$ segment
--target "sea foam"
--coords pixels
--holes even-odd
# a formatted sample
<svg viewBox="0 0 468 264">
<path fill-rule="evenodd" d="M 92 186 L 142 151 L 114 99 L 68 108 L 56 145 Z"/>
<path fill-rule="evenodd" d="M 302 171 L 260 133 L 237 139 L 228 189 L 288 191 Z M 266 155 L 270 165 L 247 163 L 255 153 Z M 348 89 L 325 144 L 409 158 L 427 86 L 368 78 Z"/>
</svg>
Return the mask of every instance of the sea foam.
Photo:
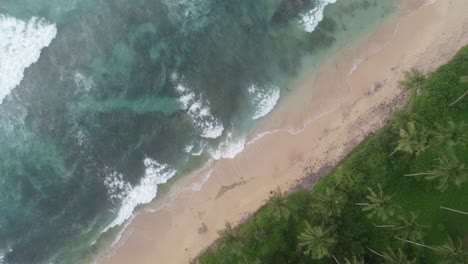
<svg viewBox="0 0 468 264">
<path fill-rule="evenodd" d="M 234 158 L 240 153 L 244 150 L 245 145 L 246 141 L 244 137 L 237 138 L 233 135 L 234 134 L 229 132 L 227 135 L 225 140 L 219 144 L 219 146 L 215 149 L 211 149 L 210 152 L 211 156 L 216 160 L 225 159 L 232 159 Z"/>
<path fill-rule="evenodd" d="M 50 45 L 57 33 L 57 29 L 55 25 L 46 21 L 46 20 L 34 17 L 27 22 L 11 17 L 0 14 L 0 35 L 1 39 L 0 44 L 0 105 L 4 99 L 14 88 L 20 84 L 24 76 L 24 70 L 39 60 L 42 49 Z"/>
<path fill-rule="evenodd" d="M 320 22 L 323 20 L 324 16 L 324 10 L 327 5 L 330 4 L 336 3 L 336 0 L 318 0 L 317 6 L 316 6 L 311 10 L 301 16 L 301 18 L 300 22 L 303 27 L 305 31 L 310 33 L 313 32 Z"/>
<path fill-rule="evenodd" d="M 252 118 L 255 120 L 265 116 L 273 110 L 277 103 L 280 97 L 280 89 L 276 87 L 271 88 L 265 87 L 259 87 L 253 84 L 248 90 L 249 94 L 253 97 L 252 102 L 256 107 L 256 110 Z"/>
<path fill-rule="evenodd" d="M 116 218 L 101 232 L 103 233 L 116 226 L 122 225 L 124 222 L 132 217 L 134 209 L 139 205 L 150 203 L 157 195 L 158 185 L 166 183 L 170 179 L 178 172 L 167 164 L 161 164 L 150 158 L 145 158 L 143 162 L 146 168 L 145 175 L 137 186 L 129 187 L 129 184 L 123 181 L 121 175 L 116 172 L 106 178 L 107 182 L 105 182 L 106 186 L 111 186 L 111 189 L 120 191 L 122 193 L 117 195 L 118 191 L 110 191 L 110 198 L 113 199 L 117 198 L 122 199 L 121 205 Z"/>
<path fill-rule="evenodd" d="M 88 93 L 95 85 L 94 81 L 91 77 L 87 77 L 81 73 L 80 72 L 76 72 L 74 76 L 75 86 L 76 84 L 77 89 L 77 93 Z"/>
<path fill-rule="evenodd" d="M 192 91 L 182 85 L 178 85 L 176 89 L 181 95 L 179 101 L 183 109 L 187 111 L 187 113 L 191 119 L 193 125 L 200 133 L 201 137 L 214 139 L 220 137 L 224 130 L 224 126 L 217 118 L 212 115 L 209 103 L 203 100 L 202 96 L 198 96 Z"/>
<path fill-rule="evenodd" d="M 197 150 L 192 149 L 190 153 L 193 156 L 200 156 L 204 153 L 205 149 L 208 145 L 210 143 L 206 142 L 203 142 L 197 142 L 196 148 Z M 195 149 L 195 146 L 194 147 Z"/>
</svg>

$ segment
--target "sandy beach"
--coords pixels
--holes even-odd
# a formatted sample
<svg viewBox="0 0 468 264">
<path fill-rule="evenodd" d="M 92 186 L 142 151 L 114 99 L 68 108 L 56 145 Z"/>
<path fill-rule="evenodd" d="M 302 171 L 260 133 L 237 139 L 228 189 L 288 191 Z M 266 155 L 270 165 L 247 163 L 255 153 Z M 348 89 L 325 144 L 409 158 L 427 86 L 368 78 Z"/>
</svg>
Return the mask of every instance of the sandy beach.
<svg viewBox="0 0 468 264">
<path fill-rule="evenodd" d="M 247 142 L 243 151 L 234 158 L 216 161 L 195 173 L 179 180 L 167 195 L 140 212 L 126 229 L 119 241 L 108 255 L 100 258 L 98 263 L 159 263 L 168 264 L 188 263 L 218 238 L 217 231 L 223 229 L 226 221 L 237 224 L 246 219 L 264 204 L 273 191 L 279 188 L 284 191 L 311 186 L 345 156 L 368 135 L 382 127 L 394 109 L 405 103 L 407 96 L 398 84 L 405 70 L 415 67 L 424 72 L 429 72 L 446 62 L 463 46 L 468 44 L 468 0 L 405 0 L 392 19 L 366 37 L 348 45 L 345 49 L 334 55 L 314 74 L 304 71 L 291 86 L 293 93 L 284 98 Z"/>
</svg>

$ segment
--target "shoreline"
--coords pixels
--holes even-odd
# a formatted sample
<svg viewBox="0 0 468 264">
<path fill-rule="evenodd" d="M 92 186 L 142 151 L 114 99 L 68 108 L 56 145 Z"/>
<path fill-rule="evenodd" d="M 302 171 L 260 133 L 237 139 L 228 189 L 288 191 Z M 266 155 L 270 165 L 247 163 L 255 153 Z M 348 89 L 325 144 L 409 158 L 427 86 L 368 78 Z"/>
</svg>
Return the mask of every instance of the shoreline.
<svg viewBox="0 0 468 264">
<path fill-rule="evenodd" d="M 186 263 L 190 261 L 217 239 L 216 230 L 223 229 L 225 220 L 237 224 L 246 219 L 260 207 L 268 197 L 270 192 L 280 186 L 283 191 L 310 186 L 344 157 L 369 134 L 383 126 L 387 117 L 395 107 L 404 103 L 406 96 L 396 84 L 404 71 L 414 66 L 426 72 L 445 62 L 468 41 L 462 22 L 466 24 L 465 15 L 468 7 L 462 0 L 441 0 L 413 11 L 411 5 L 425 4 L 420 0 L 410 0 L 403 4 L 406 8 L 400 10 L 398 15 L 369 36 L 359 41 L 357 45 L 336 54 L 319 69 L 315 79 L 302 75 L 294 85 L 300 87 L 287 100 L 271 113 L 261 131 L 278 131 L 259 138 L 255 137 L 255 145 L 247 143 L 243 152 L 233 159 L 215 161 L 207 170 L 212 169 L 211 178 L 204 175 L 186 177 L 176 184 L 175 196 L 169 195 L 151 206 L 158 208 L 154 212 L 142 211 L 129 226 L 112 254 L 102 259 L 102 263 L 127 263 L 131 260 L 146 263 L 157 261 L 164 263 Z M 194 178 L 207 179 L 200 192 L 183 192 L 188 186 L 194 186 Z M 227 191 L 221 197 L 215 198 L 220 189 L 242 181 L 248 182 Z M 350 71 L 358 58 L 364 58 L 351 75 Z M 419 39 L 413 39 L 414 33 L 419 33 Z M 207 227 L 205 232 L 199 232 L 202 226 Z M 167 200 L 172 202 L 169 206 L 165 206 Z M 441 33 L 447 34 L 442 40 Z M 310 89 L 315 86 L 322 89 Z M 377 52 L 372 54 L 377 47 Z"/>
</svg>

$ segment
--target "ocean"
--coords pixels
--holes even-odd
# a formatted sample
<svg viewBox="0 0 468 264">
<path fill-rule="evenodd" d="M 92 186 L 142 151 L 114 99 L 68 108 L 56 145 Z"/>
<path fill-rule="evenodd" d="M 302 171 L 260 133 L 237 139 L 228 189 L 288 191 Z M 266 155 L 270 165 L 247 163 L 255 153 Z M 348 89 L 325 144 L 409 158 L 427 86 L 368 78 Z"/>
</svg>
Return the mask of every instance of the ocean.
<svg viewBox="0 0 468 264">
<path fill-rule="evenodd" d="M 0 263 L 86 263 L 102 249 L 102 237 L 115 236 L 118 230 L 133 217 L 135 210 L 159 197 L 177 179 L 213 160 L 235 157 L 243 148 L 250 134 L 287 95 L 294 92 L 288 85 L 307 66 L 311 71 L 330 55 L 370 32 L 394 13 L 399 1 L 362 0 L 111 0 L 0 0 Z"/>
</svg>

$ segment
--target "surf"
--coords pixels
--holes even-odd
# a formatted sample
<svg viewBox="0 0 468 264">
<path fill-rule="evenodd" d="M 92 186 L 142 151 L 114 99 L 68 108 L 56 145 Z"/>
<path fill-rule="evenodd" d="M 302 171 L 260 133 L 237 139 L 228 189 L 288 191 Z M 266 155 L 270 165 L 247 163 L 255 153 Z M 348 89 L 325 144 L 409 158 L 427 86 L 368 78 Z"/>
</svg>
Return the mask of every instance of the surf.
<svg viewBox="0 0 468 264">
<path fill-rule="evenodd" d="M 39 60 L 42 50 L 50 45 L 57 34 L 57 30 L 56 25 L 41 18 L 33 17 L 28 21 L 24 21 L 5 15 L 0 14 L 0 34 L 1 38 L 0 45 L 0 105 L 14 88 L 18 86 L 23 79 L 25 70 Z"/>
</svg>

